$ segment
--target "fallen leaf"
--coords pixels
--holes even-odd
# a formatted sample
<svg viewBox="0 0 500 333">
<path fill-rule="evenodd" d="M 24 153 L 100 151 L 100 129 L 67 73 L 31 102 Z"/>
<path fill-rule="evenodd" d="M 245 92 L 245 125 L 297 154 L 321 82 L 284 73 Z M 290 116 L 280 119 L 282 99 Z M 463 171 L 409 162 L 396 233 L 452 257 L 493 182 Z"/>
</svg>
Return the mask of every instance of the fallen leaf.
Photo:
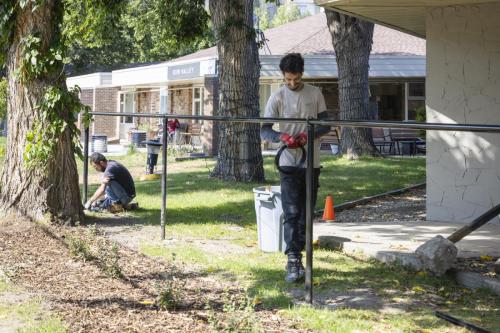
<svg viewBox="0 0 500 333">
<path fill-rule="evenodd" d="M 416 286 L 411 289 L 415 292 L 423 292 L 426 290 L 422 287 L 420 286 Z"/>
</svg>

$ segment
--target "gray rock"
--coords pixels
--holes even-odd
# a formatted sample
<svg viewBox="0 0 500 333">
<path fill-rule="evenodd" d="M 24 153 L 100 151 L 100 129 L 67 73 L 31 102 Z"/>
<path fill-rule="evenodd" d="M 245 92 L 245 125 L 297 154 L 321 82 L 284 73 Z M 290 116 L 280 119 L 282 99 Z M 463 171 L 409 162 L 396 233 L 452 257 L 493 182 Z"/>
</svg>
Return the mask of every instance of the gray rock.
<svg viewBox="0 0 500 333">
<path fill-rule="evenodd" d="M 500 274 L 500 258 L 498 259 L 497 260 L 494 265 L 494 270 L 496 274 Z"/>
<path fill-rule="evenodd" d="M 415 252 L 417 256 L 422 262 L 423 268 L 433 273 L 438 276 L 442 276 L 445 272 L 453 266 L 458 252 L 456 246 L 450 241 L 442 236 L 438 235 L 418 247 Z"/>
</svg>

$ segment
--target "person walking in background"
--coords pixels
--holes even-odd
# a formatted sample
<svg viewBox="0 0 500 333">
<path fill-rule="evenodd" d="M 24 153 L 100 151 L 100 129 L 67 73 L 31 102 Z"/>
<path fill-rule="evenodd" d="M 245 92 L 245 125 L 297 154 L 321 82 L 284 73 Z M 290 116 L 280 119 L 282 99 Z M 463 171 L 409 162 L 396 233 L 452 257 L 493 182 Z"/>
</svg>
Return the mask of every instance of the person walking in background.
<svg viewBox="0 0 500 333">
<path fill-rule="evenodd" d="M 168 137 L 171 142 L 176 142 L 174 141 L 175 137 L 175 134 L 177 130 L 180 126 L 180 123 L 178 119 L 169 119 L 167 122 L 167 127 Z"/>
<path fill-rule="evenodd" d="M 285 254 L 288 258 L 286 266 L 286 282 L 296 282 L 304 278 L 305 272 L 302 260 L 302 252 L 305 246 L 306 200 L 306 164 L 298 165 L 302 157 L 302 146 L 305 150 L 307 142 L 306 123 L 279 123 L 279 131 L 272 130 L 273 123 L 265 123 L 261 129 L 261 139 L 273 142 L 281 142 L 288 147 L 283 151 L 279 160 L 282 205 L 284 216 L 284 237 L 286 244 Z M 327 115 L 325 101 L 320 89 L 302 81 L 304 69 L 304 60 L 299 53 L 292 53 L 284 56 L 279 63 L 284 79 L 284 85 L 270 97 L 266 106 L 264 117 L 275 118 L 309 118 L 326 119 Z M 319 137 L 326 134 L 330 131 L 330 126 L 318 126 L 315 133 L 314 147 L 315 151 L 314 169 L 313 202 L 316 203 L 317 193 L 319 185 L 320 164 L 319 159 Z"/>
</svg>

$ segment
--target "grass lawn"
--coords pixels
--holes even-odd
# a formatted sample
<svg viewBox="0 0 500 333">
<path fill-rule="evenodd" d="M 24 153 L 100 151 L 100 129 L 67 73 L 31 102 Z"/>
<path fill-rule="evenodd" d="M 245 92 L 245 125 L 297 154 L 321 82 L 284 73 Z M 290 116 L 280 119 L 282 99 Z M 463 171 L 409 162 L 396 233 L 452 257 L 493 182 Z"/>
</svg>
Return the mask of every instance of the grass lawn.
<svg viewBox="0 0 500 333">
<path fill-rule="evenodd" d="M 0 298 L 6 304 L 0 304 L 0 323 L 7 323 L 14 327 L 7 328 L 7 332 L 12 332 L 17 328 L 16 332 L 29 333 L 62 333 L 67 331 L 66 327 L 58 317 L 51 314 L 45 307 L 40 298 L 32 296 L 17 289 L 11 284 L 0 279 Z"/>
<path fill-rule="evenodd" d="M 416 272 L 399 267 L 349 257 L 338 252 L 317 249 L 314 254 L 314 271 L 315 297 L 320 300 L 351 297 L 359 291 L 361 298 L 370 293 L 362 290 L 370 290 L 372 296 L 366 296 L 366 302 L 376 300 L 405 308 L 404 314 L 384 310 L 384 305 L 375 305 L 368 309 L 338 308 L 334 310 L 292 304 L 293 293 L 304 288 L 300 285 L 290 285 L 283 282 L 285 257 L 279 253 L 264 253 L 258 250 L 252 188 L 265 184 L 242 184 L 209 179 L 210 170 L 216 165 L 213 160 L 192 161 L 169 163 L 168 170 L 167 226 L 166 231 L 167 239 L 175 240 L 174 245 L 165 246 L 143 243 L 141 249 L 145 254 L 178 260 L 195 265 L 206 274 L 217 274 L 224 278 L 236 279 L 245 287 L 250 298 L 263 307 L 276 309 L 293 320 L 298 319 L 302 328 L 326 332 L 466 332 L 461 329 L 446 323 L 433 315 L 436 307 L 445 312 L 494 331 L 500 327 L 500 302 L 497 297 L 485 291 L 470 291 L 460 287 L 447 277 L 438 279 L 421 272 Z M 331 192 L 338 203 L 414 184 L 425 180 L 425 160 L 421 158 L 392 158 L 378 159 L 366 158 L 355 162 L 340 158 L 322 156 L 323 169 L 320 179 L 321 186 L 317 208 L 321 208 L 325 195 Z M 158 225 L 160 217 L 161 192 L 159 181 L 136 182 L 138 198 L 141 208 L 135 215 L 149 224 Z M 130 168 L 135 178 L 143 172 L 146 158 L 145 154 L 135 154 L 116 158 Z M 272 163 L 272 158 L 265 158 L 266 185 L 279 185 L 279 179 Z M 208 250 L 199 243 L 210 245 L 210 241 L 219 246 Z M 227 246 L 219 244 L 223 240 Z"/>
<path fill-rule="evenodd" d="M 278 175 L 272 164 L 272 158 L 265 158 L 266 184 L 240 184 L 210 179 L 209 174 L 215 164 L 214 160 L 201 160 L 169 163 L 168 170 L 167 226 L 166 231 L 167 239 L 175 240 L 174 245 L 160 246 L 156 243 L 141 243 L 141 251 L 149 255 L 173 259 L 197 266 L 201 273 L 238 281 L 245 288 L 252 303 L 267 308 L 275 309 L 292 320 L 297 320 L 299 327 L 321 332 L 467 332 L 435 317 L 434 310 L 440 310 L 494 332 L 500 332 L 500 299 L 487 291 L 471 291 L 460 287 L 447 277 L 437 279 L 422 272 L 416 272 L 396 266 L 388 266 L 375 261 L 357 259 L 332 251 L 316 249 L 314 253 L 314 271 L 315 299 L 324 301 L 358 297 L 373 305 L 366 308 L 340 307 L 312 307 L 293 303 L 296 294 L 303 291 L 303 285 L 288 285 L 283 281 L 285 258 L 281 253 L 263 253 L 258 249 L 252 187 L 279 184 Z M 339 158 L 321 156 L 323 168 L 320 180 L 319 209 L 326 194 L 331 193 L 338 203 L 418 183 L 425 179 L 425 160 L 421 158 L 395 158 L 375 159 L 367 158 L 354 162 Z M 141 209 L 132 214 L 149 225 L 159 225 L 161 197 L 160 181 L 136 181 L 138 199 Z M 113 158 L 125 164 L 131 171 L 136 180 L 145 169 L 146 155 L 141 152 Z M 91 194 L 98 184 L 99 174 L 90 169 Z M 400 307 L 404 312 L 393 311 Z M 387 311 L 387 303 L 392 310 Z"/>
</svg>

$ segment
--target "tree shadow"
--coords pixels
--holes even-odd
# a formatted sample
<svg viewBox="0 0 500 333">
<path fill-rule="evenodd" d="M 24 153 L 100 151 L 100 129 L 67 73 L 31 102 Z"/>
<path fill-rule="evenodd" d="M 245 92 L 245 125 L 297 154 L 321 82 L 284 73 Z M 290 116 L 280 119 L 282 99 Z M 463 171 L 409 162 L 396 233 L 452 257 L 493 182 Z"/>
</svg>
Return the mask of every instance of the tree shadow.
<svg viewBox="0 0 500 333">
<path fill-rule="evenodd" d="M 414 271 L 398 265 L 381 263 L 373 261 L 367 268 L 366 262 L 359 260 L 360 266 L 349 270 L 342 268 L 344 261 L 352 261 L 352 258 L 345 258 L 315 257 L 314 261 L 333 265 L 338 264 L 339 269 L 333 269 L 313 268 L 313 281 L 318 281 L 318 285 L 313 286 L 314 303 L 313 307 L 326 310 L 351 309 L 368 310 L 380 314 L 397 315 L 414 314 L 412 321 L 418 328 L 448 329 L 449 324 L 445 322 L 437 323 L 439 320 L 432 315 L 435 310 L 454 311 L 459 311 L 462 319 L 483 327 L 498 327 L 498 319 L 500 315 L 499 306 L 495 307 L 494 303 L 500 304 L 499 298 L 489 292 L 484 295 L 479 292 L 464 292 L 451 276 L 447 276 L 439 278 L 428 275 L 421 275 Z M 252 295 L 258 295 L 262 302 L 262 307 L 270 309 L 287 309 L 293 304 L 298 305 L 305 304 L 305 298 L 306 292 L 304 283 L 289 284 L 284 282 L 285 270 L 267 267 L 251 267 L 252 281 L 248 287 L 248 292 Z M 485 308 L 481 309 L 481 302 L 492 309 Z M 425 288 L 423 292 L 414 292 L 419 288 Z"/>
</svg>

